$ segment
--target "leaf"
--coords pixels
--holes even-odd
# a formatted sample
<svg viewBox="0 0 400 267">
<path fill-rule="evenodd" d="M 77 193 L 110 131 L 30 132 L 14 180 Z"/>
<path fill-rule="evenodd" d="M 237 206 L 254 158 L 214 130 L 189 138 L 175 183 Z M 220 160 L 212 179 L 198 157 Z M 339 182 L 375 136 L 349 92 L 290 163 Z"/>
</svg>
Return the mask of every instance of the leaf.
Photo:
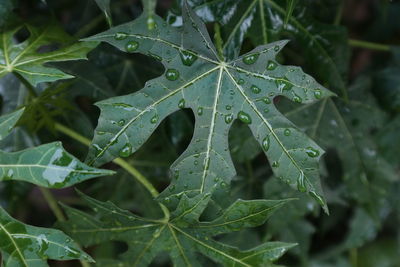
<svg viewBox="0 0 400 267">
<path fill-rule="evenodd" d="M 110 240 L 123 242 L 128 244 L 128 249 L 120 258 L 122 266 L 148 266 L 158 254 L 164 251 L 169 253 L 175 266 L 199 266 L 197 252 L 225 266 L 271 266 L 271 262 L 283 255 L 293 244 L 278 242 L 267 242 L 248 250 L 243 251 L 214 240 L 211 236 L 233 232 L 246 228 L 261 225 L 277 209 L 289 200 L 254 200 L 248 201 L 238 200 L 229 207 L 221 216 L 210 222 L 199 222 L 199 218 L 210 199 L 210 194 L 202 194 L 190 199 L 184 193 L 177 208 L 171 215 L 168 221 L 153 220 L 140 217 L 119 208 L 110 202 L 101 202 L 87 196 L 81 195 L 92 209 L 97 212 L 97 217 L 69 207 L 64 207 L 70 220 L 60 225 L 64 229 L 85 246 L 102 243 Z"/>
<path fill-rule="evenodd" d="M 94 48 L 97 44 L 93 42 L 82 43 L 78 43 L 67 46 L 63 45 L 71 42 L 71 37 L 62 31 L 53 23 L 49 22 L 46 27 L 39 28 L 29 25 L 26 26 L 30 34 L 28 39 L 21 43 L 16 43 L 13 37 L 21 27 L 17 27 L 0 33 L 0 78 L 7 74 L 12 72 L 21 75 L 34 86 L 41 82 L 50 82 L 63 79 L 74 77 L 54 68 L 44 66 L 44 64 L 49 62 L 74 60 L 86 58 L 86 54 Z M 54 47 L 56 45 L 60 45 L 60 48 L 54 50 L 49 52 L 40 52 L 41 49 Z"/>
<path fill-rule="evenodd" d="M 300 48 L 304 54 L 305 62 L 322 81 L 327 81 L 330 87 L 346 96 L 346 80 L 345 80 L 349 65 L 350 53 L 347 43 L 347 32 L 344 27 L 319 23 L 311 18 L 308 11 L 310 8 L 305 4 L 298 8 L 299 12 L 293 12 L 290 17 L 285 9 L 284 1 L 268 0 L 244 0 L 240 1 L 234 0 L 229 1 L 221 0 L 214 1 L 190 1 L 197 15 L 209 22 L 221 22 L 224 26 L 224 55 L 230 59 L 235 58 L 239 54 L 242 42 L 246 37 L 250 37 L 255 45 L 265 44 L 274 40 L 290 37 L 296 42 L 300 44 Z M 296 6 L 301 6 L 299 1 Z M 295 1 L 288 1 L 292 3 Z"/>
<path fill-rule="evenodd" d="M 10 133 L 14 126 L 22 115 L 24 111 L 24 107 L 23 109 L 18 110 L 9 114 L 4 115 L 0 117 L 0 140 L 1 140 L 7 136 Z"/>
<path fill-rule="evenodd" d="M 0 150 L 0 181 L 5 180 L 20 180 L 32 183 L 40 186 L 54 188 L 63 188 L 95 177 L 109 175 L 113 174 L 113 171 L 97 169 L 88 166 L 82 163 L 77 159 L 63 149 L 60 141 L 51 143 L 17 152 L 11 153 L 4 152 Z"/>
<path fill-rule="evenodd" d="M 368 91 L 370 84 L 370 79 L 361 76 L 349 90 L 350 96 L 351 97 L 349 103 L 339 100 L 334 101 L 329 98 L 320 102 L 300 107 L 293 109 L 293 107 L 287 107 L 290 111 L 283 113 L 296 123 L 319 142 L 324 149 L 331 149 L 337 151 L 340 161 L 340 165 L 343 170 L 343 174 L 339 177 L 346 185 L 347 194 L 353 198 L 370 213 L 373 217 L 378 215 L 379 207 L 383 204 L 382 202 L 391 183 L 398 179 L 398 175 L 381 154 L 373 137 L 372 133 L 383 126 L 387 119 L 386 114 L 381 111 L 375 100 Z"/>
<path fill-rule="evenodd" d="M 111 98 L 97 103 L 101 110 L 99 121 L 88 157 L 89 164 L 100 165 L 119 156 L 124 157 L 131 155 L 144 143 L 165 117 L 182 108 L 190 108 L 195 114 L 196 123 L 193 138 L 187 149 L 172 166 L 173 178 L 171 184 L 161 195 L 167 197 L 186 192 L 191 196 L 214 191 L 224 192 L 235 172 L 230 156 L 227 136 L 233 121 L 238 120 L 249 126 L 254 136 L 265 151 L 277 177 L 285 180 L 292 186 L 308 192 L 322 205 L 326 208 L 318 178 L 318 161 L 323 152 L 317 145 L 280 114 L 273 104 L 273 99 L 277 96 L 284 96 L 296 102 L 312 103 L 333 94 L 321 86 L 311 77 L 303 73 L 300 68 L 280 65 L 275 60 L 276 55 L 287 42 L 282 41 L 258 47 L 252 51 L 234 60 L 227 62 L 218 61 L 217 54 L 204 25 L 200 20 L 186 5 L 184 11 L 184 24 L 182 30 L 171 27 L 159 17 L 155 17 L 156 27 L 152 30 L 147 29 L 145 15 L 132 22 L 115 27 L 105 32 L 86 39 L 90 41 L 103 41 L 129 52 L 138 52 L 158 58 L 166 68 L 165 74 L 148 82 L 143 90 L 133 94 Z"/>
<path fill-rule="evenodd" d="M 93 262 L 93 259 L 79 248 L 67 235 L 58 230 L 36 227 L 24 224 L 14 219 L 8 215 L 4 209 L 0 207 L 0 250 L 2 253 L 2 261 L 5 267 L 12 266 L 22 266 L 26 267 L 33 266 L 48 266 L 46 262 L 47 259 L 58 260 L 69 260 L 76 259 L 87 260 Z"/>
<path fill-rule="evenodd" d="M 144 8 L 144 12 L 147 16 L 147 26 L 149 30 L 153 30 L 156 25 L 155 22 L 154 18 L 156 5 L 157 4 L 156 0 L 143 0 L 142 3 Z"/>
<path fill-rule="evenodd" d="M 112 24 L 112 19 L 110 7 L 110 0 L 95 0 L 96 2 L 96 3 L 103 12 L 107 21 L 108 24 L 111 28 Z"/>
</svg>

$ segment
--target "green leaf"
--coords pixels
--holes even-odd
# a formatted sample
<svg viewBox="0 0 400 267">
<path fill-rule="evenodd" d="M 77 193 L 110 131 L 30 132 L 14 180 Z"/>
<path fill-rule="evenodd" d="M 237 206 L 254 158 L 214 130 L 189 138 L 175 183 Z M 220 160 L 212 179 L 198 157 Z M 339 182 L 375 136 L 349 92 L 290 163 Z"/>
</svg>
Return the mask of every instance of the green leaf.
<svg viewBox="0 0 400 267">
<path fill-rule="evenodd" d="M 146 14 L 147 18 L 147 26 L 149 30 L 153 30 L 156 25 L 154 18 L 157 1 L 155 0 L 143 0 L 142 2 L 144 9 L 144 13 Z"/>
<path fill-rule="evenodd" d="M 24 107 L 23 109 L 18 110 L 9 114 L 4 115 L 0 117 L 0 140 L 1 140 L 7 136 L 13 128 L 14 126 L 22 115 L 24 111 Z"/>
<path fill-rule="evenodd" d="M 54 68 L 43 65 L 49 62 L 74 60 L 81 59 L 86 59 L 86 54 L 94 48 L 97 44 L 92 42 L 81 43 L 77 43 L 70 45 L 64 45 L 72 42 L 72 38 L 65 33 L 53 23 L 49 22 L 46 27 L 39 28 L 29 25 L 26 26 L 30 34 L 28 39 L 21 43 L 16 43 L 14 36 L 21 27 L 17 27 L 0 33 L 0 78 L 11 72 L 16 73 L 22 76 L 34 86 L 41 82 L 50 82 L 63 79 L 74 77 Z M 60 48 L 49 52 L 44 49 L 60 44 Z M 42 48 L 46 52 L 40 52 Z"/>
<path fill-rule="evenodd" d="M 269 0 L 232 0 L 228 1 L 224 0 L 217 0 L 213 1 L 190 1 L 196 13 L 208 22 L 214 22 L 218 21 L 224 25 L 224 53 L 226 57 L 230 59 L 235 58 L 239 54 L 243 40 L 249 36 L 255 45 L 264 44 L 282 38 L 292 38 L 295 42 L 300 44 L 300 49 L 304 55 L 306 65 L 322 80 L 328 82 L 330 87 L 346 96 L 346 76 L 348 69 L 350 55 L 349 48 L 347 44 L 347 33 L 345 27 L 323 24 L 312 19 L 308 12 L 309 8 L 305 3 L 299 10 L 299 12 L 294 12 L 288 17 L 291 5 L 285 10 L 285 1 Z M 300 7 L 300 1 L 296 4 Z M 295 2 L 290 0 L 291 3 Z"/>
<path fill-rule="evenodd" d="M 103 12 L 107 21 L 108 24 L 111 28 L 112 24 L 112 19 L 110 7 L 110 0 L 95 0 L 96 2 L 96 3 Z"/>
<path fill-rule="evenodd" d="M 120 256 L 122 266 L 148 266 L 160 252 L 168 252 L 175 266 L 199 266 L 197 252 L 225 266 L 271 266 L 271 262 L 283 255 L 293 244 L 278 242 L 267 242 L 248 250 L 243 251 L 214 240 L 212 237 L 219 234 L 238 231 L 245 228 L 257 226 L 263 224 L 266 220 L 276 209 L 284 204 L 289 200 L 254 200 L 248 201 L 238 200 L 229 207 L 221 216 L 210 222 L 199 222 L 199 218 L 210 199 L 210 194 L 202 194 L 190 199 L 184 193 L 177 208 L 171 215 L 168 221 L 153 220 L 140 217 L 119 208 L 110 202 L 101 202 L 86 196 L 82 196 L 93 210 L 97 213 L 97 217 L 69 207 L 64 207 L 70 220 L 61 224 L 64 229 L 85 246 L 102 243 L 110 240 L 128 243 L 128 250 Z"/>
<path fill-rule="evenodd" d="M 93 262 L 92 258 L 84 252 L 65 234 L 58 230 L 36 227 L 24 224 L 10 217 L 4 209 L 0 207 L 0 250 L 2 253 L 2 262 L 5 267 L 18 266 L 28 267 L 33 266 L 38 267 L 43 266 L 47 266 L 46 259 L 59 260 L 66 260 L 79 259 Z"/>
<path fill-rule="evenodd" d="M 0 181 L 5 180 L 21 180 L 45 187 L 56 188 L 63 188 L 95 177 L 109 175 L 113 174 L 113 171 L 97 169 L 88 166 L 81 162 L 63 149 L 61 142 L 55 142 L 17 152 L 9 153 L 0 151 Z"/>
<path fill-rule="evenodd" d="M 143 144 L 166 116 L 183 108 L 191 108 L 195 115 L 196 123 L 193 138 L 187 149 L 172 166 L 173 178 L 169 187 L 162 194 L 162 198 L 185 192 L 191 195 L 207 193 L 215 190 L 224 192 L 235 172 L 229 152 L 228 134 L 233 121 L 238 120 L 247 125 L 267 155 L 276 176 L 286 181 L 293 187 L 308 192 L 317 199 L 320 204 L 326 207 L 319 181 L 318 160 L 323 153 L 322 149 L 299 130 L 277 110 L 273 102 L 275 96 L 284 96 L 296 102 L 311 103 L 333 95 L 298 67 L 282 66 L 276 62 L 275 57 L 287 42 L 282 41 L 258 47 L 252 51 L 234 60 L 227 62 L 220 61 L 203 22 L 185 5 L 183 29 L 173 28 L 160 18 L 155 16 L 156 27 L 152 30 L 148 30 L 145 15 L 127 24 L 120 25 L 86 40 L 93 41 L 103 41 L 129 52 L 138 52 L 158 58 L 165 66 L 165 74 L 148 82 L 143 90 L 133 94 L 112 98 L 96 103 L 102 110 L 88 158 L 90 164 L 100 165 L 119 156 L 124 157 L 131 155 Z"/>
</svg>

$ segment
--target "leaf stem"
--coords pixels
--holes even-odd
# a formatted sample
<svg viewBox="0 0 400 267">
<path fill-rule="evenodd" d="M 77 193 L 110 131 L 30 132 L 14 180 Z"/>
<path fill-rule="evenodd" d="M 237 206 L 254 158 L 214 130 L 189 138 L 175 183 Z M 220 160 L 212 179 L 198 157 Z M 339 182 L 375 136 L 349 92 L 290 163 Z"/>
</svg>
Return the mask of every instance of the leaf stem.
<svg viewBox="0 0 400 267">
<path fill-rule="evenodd" d="M 353 39 L 349 39 L 348 41 L 350 46 L 354 47 L 363 48 L 380 51 L 389 52 L 391 49 L 389 45 L 387 45 L 376 43 L 365 41 Z"/>
<path fill-rule="evenodd" d="M 148 190 L 151 195 L 155 198 L 159 195 L 159 193 L 143 174 L 142 175 L 139 171 L 126 161 L 120 158 L 117 158 L 112 161 L 124 169 L 129 173 L 140 183 Z M 66 135 L 87 146 L 90 146 L 91 141 L 73 130 L 59 123 L 55 123 L 55 129 L 60 132 L 64 133 Z M 168 222 L 170 215 L 169 211 L 162 203 L 158 203 L 163 212 L 165 217 L 164 219 Z"/>
<path fill-rule="evenodd" d="M 341 0 L 339 5 L 337 11 L 334 21 L 333 25 L 340 25 L 342 19 L 344 4 L 344 0 Z"/>
<path fill-rule="evenodd" d="M 43 187 L 39 187 L 40 190 L 44 198 L 48 204 L 53 213 L 57 219 L 57 220 L 61 222 L 66 221 L 66 219 L 62 211 L 57 202 L 57 201 L 49 189 Z"/>
</svg>

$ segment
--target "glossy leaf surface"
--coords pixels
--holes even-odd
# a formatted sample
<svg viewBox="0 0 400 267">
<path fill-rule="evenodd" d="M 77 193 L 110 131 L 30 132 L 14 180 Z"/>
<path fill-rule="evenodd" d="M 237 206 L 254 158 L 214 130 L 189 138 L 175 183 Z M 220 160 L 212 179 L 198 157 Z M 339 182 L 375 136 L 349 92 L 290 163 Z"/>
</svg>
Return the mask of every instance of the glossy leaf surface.
<svg viewBox="0 0 400 267">
<path fill-rule="evenodd" d="M 17 152 L 9 153 L 0 151 L 0 180 L 21 180 L 45 187 L 56 188 L 64 188 L 91 178 L 113 174 L 114 171 L 102 170 L 87 166 L 83 163 L 64 150 L 60 142 L 56 142 L 47 144 Z"/>
<path fill-rule="evenodd" d="M 243 251 L 214 240 L 212 237 L 216 235 L 238 231 L 245 228 L 253 227 L 263 224 L 270 215 L 278 208 L 287 202 L 287 200 L 254 200 L 248 201 L 238 200 L 225 210 L 221 216 L 210 222 L 199 222 L 199 218 L 211 198 L 208 193 L 191 198 L 183 195 L 177 208 L 167 222 L 143 218 L 135 215 L 128 211 L 119 208 L 110 202 L 101 202 L 87 196 L 82 196 L 92 209 L 97 213 L 97 217 L 69 207 L 64 207 L 70 220 L 61 224 L 63 229 L 86 246 L 97 244 L 111 240 L 124 242 L 128 244 L 128 250 L 120 256 L 120 261 L 114 260 L 113 264 L 121 266 L 148 266 L 157 255 L 164 251 L 169 253 L 175 266 L 201 266 L 196 254 L 199 253 L 224 266 L 271 266 L 272 262 L 284 254 L 293 244 L 278 242 L 267 242 L 248 250 Z"/>
<path fill-rule="evenodd" d="M 126 157 L 132 154 L 143 144 L 164 118 L 174 112 L 184 108 L 191 108 L 195 116 L 196 122 L 193 139 L 188 148 L 171 167 L 173 175 L 172 184 L 161 194 L 165 197 L 186 192 L 190 195 L 201 194 L 217 190 L 224 190 L 235 173 L 228 149 L 228 132 L 234 120 L 238 120 L 247 125 L 268 157 L 275 174 L 292 186 L 300 190 L 309 192 L 321 205 L 325 206 L 318 177 L 318 161 L 323 152 L 316 144 L 300 131 L 276 109 L 273 100 L 276 96 L 283 96 L 299 103 L 311 103 L 333 95 L 298 67 L 284 66 L 277 63 L 275 57 L 287 41 L 282 41 L 258 47 L 252 51 L 229 62 L 220 61 L 203 22 L 185 5 L 184 18 L 185 22 L 182 30 L 171 27 L 159 18 L 155 17 L 156 28 L 149 30 L 146 26 L 146 17 L 143 16 L 132 22 L 112 28 L 108 31 L 89 38 L 86 40 L 107 42 L 126 52 L 138 52 L 149 55 L 161 61 L 166 69 L 164 75 L 148 82 L 143 90 L 133 94 L 111 98 L 97 103 L 101 110 L 99 122 L 88 158 L 90 164 L 100 165 L 119 156 Z"/>
<path fill-rule="evenodd" d="M 41 82 L 50 82 L 62 79 L 66 79 L 74 77 L 57 69 L 43 65 L 49 62 L 74 60 L 81 59 L 85 59 L 88 52 L 94 48 L 97 44 L 92 42 L 78 43 L 70 45 L 63 45 L 71 42 L 72 38 L 50 22 L 46 27 L 40 28 L 28 25 L 26 26 L 30 34 L 29 38 L 21 43 L 16 43 L 14 36 L 21 27 L 10 29 L 0 33 L 0 65 L 0 78 L 5 75 L 12 72 L 17 73 L 23 77 L 34 86 Z"/>
<path fill-rule="evenodd" d="M 24 111 L 24 109 L 19 109 L 21 110 L 18 110 L 9 114 L 4 115 L 0 117 L 0 140 L 1 140 L 8 135 L 13 128 L 15 124 L 16 124 L 18 120 L 22 115 Z"/>
<path fill-rule="evenodd" d="M 20 266 L 27 267 L 35 267 L 48 266 L 46 261 L 49 259 L 56 260 L 64 260 L 79 259 L 93 261 L 91 257 L 80 249 L 67 235 L 58 230 L 36 227 L 24 224 L 14 219 L 8 215 L 4 209 L 0 207 L 0 250 L 2 254 L 2 263 L 6 267 Z"/>
</svg>

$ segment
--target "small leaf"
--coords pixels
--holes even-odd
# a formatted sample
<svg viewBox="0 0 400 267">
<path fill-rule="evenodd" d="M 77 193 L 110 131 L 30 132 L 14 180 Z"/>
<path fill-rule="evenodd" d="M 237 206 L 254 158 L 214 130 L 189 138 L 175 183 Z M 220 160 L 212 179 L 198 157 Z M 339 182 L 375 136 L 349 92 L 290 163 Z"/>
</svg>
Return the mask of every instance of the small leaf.
<svg viewBox="0 0 400 267">
<path fill-rule="evenodd" d="M 284 204 L 289 200 L 254 200 L 248 201 L 238 200 L 228 208 L 226 212 L 212 222 L 199 222 L 198 219 L 210 200 L 210 194 L 198 195 L 192 199 L 183 194 L 177 209 L 172 214 L 168 222 L 143 218 L 132 214 L 128 211 L 120 209 L 110 202 L 101 202 L 84 195 L 82 196 L 92 209 L 98 213 L 96 217 L 69 207 L 64 207 L 70 220 L 60 226 L 86 246 L 102 243 L 111 240 L 121 241 L 128 244 L 128 249 L 121 257 L 122 262 L 129 266 L 147 266 L 157 254 L 164 251 L 169 253 L 175 266 L 199 266 L 196 254 L 200 253 L 216 262 L 220 263 L 224 266 L 269 266 L 295 244 L 279 242 L 267 242 L 248 250 L 243 251 L 212 239 L 212 237 L 221 233 L 235 232 L 245 228 L 257 226 L 263 224 L 266 220 L 276 209 Z"/>
<path fill-rule="evenodd" d="M 14 126 L 22 115 L 24 111 L 24 108 L 20 109 L 9 114 L 4 115 L 0 117 L 0 140 L 1 140 L 7 136 L 10 133 Z"/>
<path fill-rule="evenodd" d="M 8 215 L 4 209 L 0 207 L 0 250 L 2 253 L 2 260 L 5 267 L 18 266 L 22 266 L 26 267 L 33 266 L 48 266 L 46 262 L 48 259 L 55 260 L 66 260 L 79 259 L 93 262 L 93 259 L 79 248 L 67 235 L 58 230 L 36 227 L 24 224 L 14 219 Z"/>
<path fill-rule="evenodd" d="M 65 61 L 81 59 L 86 59 L 86 54 L 94 48 L 97 44 L 92 42 L 78 43 L 70 45 L 64 45 L 71 42 L 72 38 L 65 33 L 53 23 L 49 22 L 45 28 L 37 28 L 30 25 L 26 26 L 30 34 L 29 38 L 25 41 L 19 44 L 15 44 L 14 34 L 22 27 L 17 27 L 0 33 L 0 38 L 3 42 L 0 42 L 0 78 L 11 72 L 17 73 L 22 76 L 30 83 L 34 86 L 41 82 L 50 82 L 62 79 L 66 79 L 74 77 L 52 67 L 43 66 L 46 62 Z M 40 49 L 46 48 L 60 44 L 60 48 L 50 52 L 39 52 Z"/>
<path fill-rule="evenodd" d="M 11 153 L 4 152 L 0 150 L 0 181 L 5 180 L 20 180 L 32 183 L 40 186 L 52 188 L 63 188 L 95 177 L 109 175 L 113 174 L 113 171 L 97 169 L 87 166 L 71 155 L 64 150 L 60 142 L 56 142 L 47 144 L 17 152 Z"/>
</svg>

